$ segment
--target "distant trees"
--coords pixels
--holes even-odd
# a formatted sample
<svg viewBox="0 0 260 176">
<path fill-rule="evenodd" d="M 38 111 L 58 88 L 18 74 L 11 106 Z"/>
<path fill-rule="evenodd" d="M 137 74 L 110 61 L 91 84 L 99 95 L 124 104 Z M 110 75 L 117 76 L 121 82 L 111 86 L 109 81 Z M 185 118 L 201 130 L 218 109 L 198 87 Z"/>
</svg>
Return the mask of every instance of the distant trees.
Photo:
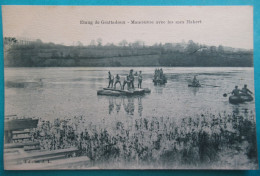
<svg viewBox="0 0 260 176">
<path fill-rule="evenodd" d="M 219 53 L 223 53 L 224 51 L 224 47 L 221 45 L 219 45 L 217 50 L 218 50 Z"/>
<path fill-rule="evenodd" d="M 82 47 L 83 46 L 84 46 L 82 42 L 78 41 L 76 44 L 76 46 Z"/>
<path fill-rule="evenodd" d="M 192 41 L 194 40 L 190 40 L 189 39 L 188 44 L 186 48 L 186 51 L 189 53 L 193 53 L 200 49 L 200 48 L 199 44 L 198 44 L 194 42 Z"/>
<path fill-rule="evenodd" d="M 119 42 L 118 45 L 121 46 L 126 47 L 128 43 L 126 40 L 123 40 Z"/>
<path fill-rule="evenodd" d="M 102 40 L 103 42 L 102 38 L 99 38 L 95 40 L 94 39 L 89 42 L 91 43 L 88 45 L 93 47 L 94 46 L 100 46 L 98 47 L 102 46 Z"/>
<path fill-rule="evenodd" d="M 102 40 L 103 39 L 99 38 L 96 40 L 98 44 L 98 46 L 102 46 Z"/>
<path fill-rule="evenodd" d="M 95 40 L 91 40 L 90 45 L 91 46 L 96 46 L 96 41 Z"/>
<path fill-rule="evenodd" d="M 17 43 L 17 39 L 13 37 L 4 37 L 4 45 L 11 45 Z"/>
<path fill-rule="evenodd" d="M 38 39 L 37 38 L 35 42 L 39 44 L 42 44 L 43 43 L 42 40 Z"/>
<path fill-rule="evenodd" d="M 17 39 L 13 37 L 4 37 L 5 50 L 7 57 L 11 62 L 4 62 L 12 66 L 15 62 L 16 66 L 45 66 L 50 65 L 55 62 L 56 66 L 60 66 L 64 65 L 68 66 L 72 65 L 73 66 L 82 64 L 82 62 L 87 63 L 87 59 L 98 59 L 104 60 L 114 58 L 113 62 L 99 64 L 99 66 L 111 65 L 114 66 L 130 66 L 122 59 L 126 59 L 132 60 L 132 58 L 140 57 L 145 59 L 150 58 L 156 58 L 158 62 L 152 62 L 152 64 L 148 62 L 142 63 L 142 66 L 151 66 L 156 63 L 160 64 L 162 66 L 253 66 L 253 61 L 252 56 L 253 50 L 248 50 L 222 46 L 223 45 L 213 46 L 198 44 L 191 40 L 187 42 L 171 43 L 161 43 L 159 42 L 149 46 L 145 46 L 145 42 L 141 40 L 137 40 L 133 42 L 130 42 L 124 39 L 115 44 L 116 43 L 108 43 L 104 44 L 101 38 L 91 40 L 89 45 L 84 46 L 81 41 L 74 42 L 73 46 L 68 46 L 52 43 L 45 43 L 38 39 L 35 40 Z M 93 66 L 91 61 L 89 66 Z"/>
<path fill-rule="evenodd" d="M 210 46 L 210 52 L 212 53 L 216 53 L 217 51 L 217 47 L 215 46 Z"/>
<path fill-rule="evenodd" d="M 137 41 L 133 42 L 131 46 L 134 48 L 140 48 L 145 46 L 145 42 L 140 40 L 135 40 Z"/>
</svg>

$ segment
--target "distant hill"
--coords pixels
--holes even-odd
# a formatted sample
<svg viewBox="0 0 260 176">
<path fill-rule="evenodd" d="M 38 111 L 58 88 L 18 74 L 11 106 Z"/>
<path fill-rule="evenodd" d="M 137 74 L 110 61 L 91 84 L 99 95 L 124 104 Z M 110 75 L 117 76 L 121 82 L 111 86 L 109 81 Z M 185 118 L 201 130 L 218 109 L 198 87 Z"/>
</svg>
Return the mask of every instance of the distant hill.
<svg viewBox="0 0 260 176">
<path fill-rule="evenodd" d="M 6 67 L 74 67 L 78 66 L 95 67 L 102 67 L 133 66 L 131 67 L 140 66 L 181 66 L 190 67 L 194 66 L 211 67 L 253 67 L 253 50 L 238 49 L 229 47 L 219 46 L 213 46 L 201 45 L 190 41 L 187 43 L 176 43 L 156 44 L 152 46 L 146 46 L 138 44 L 134 44 L 125 46 L 117 46 L 112 44 L 104 46 L 100 45 L 96 46 L 67 46 L 50 43 L 44 43 L 39 40 L 36 41 L 24 42 L 19 41 L 13 38 L 5 38 L 4 43 L 4 63 Z"/>
</svg>

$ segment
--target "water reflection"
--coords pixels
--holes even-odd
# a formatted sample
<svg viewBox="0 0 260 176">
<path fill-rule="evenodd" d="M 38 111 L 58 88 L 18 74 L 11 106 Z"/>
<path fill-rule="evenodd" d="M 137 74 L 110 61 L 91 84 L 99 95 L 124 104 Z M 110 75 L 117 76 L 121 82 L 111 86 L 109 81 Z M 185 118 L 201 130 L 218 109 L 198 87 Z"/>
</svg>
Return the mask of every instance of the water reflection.
<svg viewBox="0 0 260 176">
<path fill-rule="evenodd" d="M 233 105 L 232 107 L 232 111 L 234 115 L 238 116 L 242 116 L 246 118 L 247 119 L 251 117 L 250 114 L 254 114 L 254 113 L 251 109 L 251 111 L 247 108 L 249 108 L 247 104 L 243 104 L 242 107 L 239 105 Z M 251 118 L 250 120 L 252 120 Z"/>
<path fill-rule="evenodd" d="M 108 100 L 108 110 L 109 114 L 113 114 L 114 109 L 117 114 L 123 109 L 126 114 L 129 115 L 133 116 L 135 111 L 135 107 L 137 106 L 138 115 L 141 117 L 143 112 L 142 96 L 137 96 L 139 97 L 106 97 Z M 123 103 L 123 108 L 121 108 L 121 107 Z"/>
<path fill-rule="evenodd" d="M 140 118 L 142 115 L 143 108 L 142 103 L 142 97 L 138 97 L 138 111 Z"/>
<path fill-rule="evenodd" d="M 154 87 L 156 95 L 157 94 L 163 94 L 163 88 L 166 86 L 162 85 L 158 85 Z"/>
<path fill-rule="evenodd" d="M 192 92 L 194 96 L 196 96 L 198 91 L 199 91 L 199 87 L 191 87 Z"/>
<path fill-rule="evenodd" d="M 121 108 L 122 100 L 120 97 L 119 99 L 115 99 L 116 112 L 119 113 L 119 112 Z"/>
<path fill-rule="evenodd" d="M 113 112 L 114 108 L 114 99 L 112 98 L 107 99 L 109 100 L 109 104 L 108 108 L 109 110 L 109 114 L 111 114 Z"/>
<path fill-rule="evenodd" d="M 123 100 L 123 104 L 125 112 L 129 115 L 134 115 L 135 106 L 134 105 L 134 99 L 132 98 L 127 98 L 127 99 L 126 101 L 124 97 Z"/>
</svg>

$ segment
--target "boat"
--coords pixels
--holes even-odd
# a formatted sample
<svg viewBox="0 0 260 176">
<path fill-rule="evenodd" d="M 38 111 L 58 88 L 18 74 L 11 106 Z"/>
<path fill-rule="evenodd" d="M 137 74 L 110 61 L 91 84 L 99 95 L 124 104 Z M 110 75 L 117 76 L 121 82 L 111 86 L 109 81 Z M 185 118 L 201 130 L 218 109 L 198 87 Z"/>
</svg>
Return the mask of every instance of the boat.
<svg viewBox="0 0 260 176">
<path fill-rule="evenodd" d="M 164 74 L 162 69 L 155 69 L 153 81 L 154 83 L 154 85 L 163 85 L 167 83 L 167 78 L 165 74 Z"/>
<path fill-rule="evenodd" d="M 109 88 L 103 88 L 102 90 L 98 90 L 97 93 L 97 95 L 101 95 L 114 96 L 128 96 L 139 95 L 143 95 L 146 93 L 144 92 L 149 92 L 149 90 L 141 89 L 126 90 L 122 90 Z"/>
<path fill-rule="evenodd" d="M 196 85 L 192 84 L 188 84 L 188 87 L 201 87 L 201 85 L 199 84 Z"/>
<path fill-rule="evenodd" d="M 167 81 L 166 77 L 163 77 L 163 79 L 153 79 L 154 85 L 163 85 L 167 83 Z"/>
<path fill-rule="evenodd" d="M 4 130 L 7 131 L 21 130 L 24 129 L 36 128 L 38 124 L 38 119 L 28 118 L 24 118 L 20 119 L 6 119 L 5 122 L 5 126 Z"/>
<path fill-rule="evenodd" d="M 250 95 L 243 95 L 239 96 L 231 95 L 229 98 L 229 102 L 232 104 L 237 104 L 247 102 L 249 102 L 253 100 L 253 97 Z"/>
</svg>

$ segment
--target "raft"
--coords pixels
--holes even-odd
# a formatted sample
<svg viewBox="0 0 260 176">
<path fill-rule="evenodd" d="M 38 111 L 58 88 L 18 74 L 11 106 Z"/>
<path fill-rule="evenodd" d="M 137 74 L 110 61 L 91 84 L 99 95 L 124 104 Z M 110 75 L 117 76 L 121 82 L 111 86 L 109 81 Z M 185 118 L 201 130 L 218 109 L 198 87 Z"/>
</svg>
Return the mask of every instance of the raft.
<svg viewBox="0 0 260 176">
<path fill-rule="evenodd" d="M 97 93 L 97 95 L 101 95 L 114 96 L 126 96 L 141 95 L 145 94 L 146 90 L 147 91 L 149 90 L 142 89 L 126 90 L 121 90 L 109 88 L 103 88 L 102 90 L 98 90 Z"/>
<path fill-rule="evenodd" d="M 146 93 L 151 93 L 151 90 L 147 88 L 143 88 L 143 89 L 145 92 Z"/>
<path fill-rule="evenodd" d="M 232 96 L 229 97 L 229 102 L 232 104 L 236 104 L 252 101 L 253 99 L 254 98 L 250 95 L 241 95 L 240 97 L 232 95 Z"/>
</svg>

